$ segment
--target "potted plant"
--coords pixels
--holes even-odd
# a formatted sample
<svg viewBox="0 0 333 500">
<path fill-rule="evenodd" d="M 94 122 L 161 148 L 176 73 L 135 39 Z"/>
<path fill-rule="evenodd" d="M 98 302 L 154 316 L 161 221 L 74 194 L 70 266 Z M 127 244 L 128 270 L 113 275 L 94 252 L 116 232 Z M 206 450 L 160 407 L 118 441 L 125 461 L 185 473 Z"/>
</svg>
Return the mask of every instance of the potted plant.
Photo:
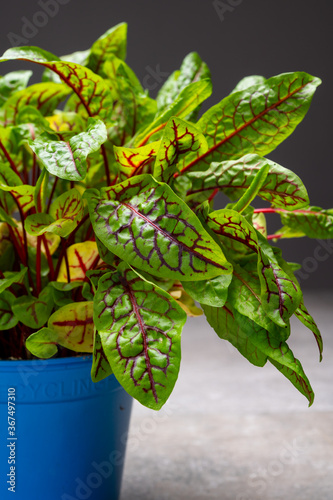
<svg viewBox="0 0 333 500">
<path fill-rule="evenodd" d="M 97 40 L 89 50 L 59 58 L 37 47 L 20 47 L 7 50 L 1 60 L 26 60 L 44 68 L 42 82 L 28 86 L 31 71 L 14 71 L 0 79 L 1 114 L 0 143 L 0 297 L 1 401 L 7 418 L 9 447 L 2 458 L 1 473 L 9 476 L 5 494 L 25 470 L 24 484 L 16 487 L 21 499 L 27 486 L 33 489 L 33 499 L 117 498 L 131 401 L 130 396 L 158 411 L 169 397 L 177 378 L 181 355 L 181 332 L 187 316 L 205 315 L 219 337 L 232 343 L 251 363 L 263 367 L 268 360 L 313 404 L 314 393 L 302 367 L 287 344 L 293 314 L 313 332 L 322 355 L 322 341 L 317 326 L 304 305 L 301 290 L 294 273 L 298 266 L 283 259 L 280 249 L 270 244 L 278 239 L 294 237 L 327 238 L 333 235 L 332 211 L 310 206 L 307 191 L 297 174 L 264 157 L 292 133 L 305 115 L 320 80 L 303 72 L 287 73 L 267 79 L 257 75 L 243 79 L 229 95 L 198 118 L 199 107 L 212 91 L 209 69 L 196 53 L 189 54 L 161 88 L 156 99 L 152 99 L 126 63 L 126 24 L 117 25 Z M 283 227 L 276 234 L 267 234 L 265 213 L 279 213 Z M 214 198 L 220 190 L 231 200 L 223 209 L 213 210 Z M 15 454 L 16 436 L 22 450 L 30 450 L 31 460 Z M 109 481 L 117 467 L 120 472 L 113 491 Z M 252 201 L 259 196 L 263 201 L 263 208 L 253 208 Z M 102 423 L 117 433 L 111 438 Z M 95 447 L 96 442 L 104 444 L 101 454 Z M 110 406 L 112 394 L 116 399 L 114 411 Z M 117 413 L 121 423 L 109 421 Z"/>
</svg>

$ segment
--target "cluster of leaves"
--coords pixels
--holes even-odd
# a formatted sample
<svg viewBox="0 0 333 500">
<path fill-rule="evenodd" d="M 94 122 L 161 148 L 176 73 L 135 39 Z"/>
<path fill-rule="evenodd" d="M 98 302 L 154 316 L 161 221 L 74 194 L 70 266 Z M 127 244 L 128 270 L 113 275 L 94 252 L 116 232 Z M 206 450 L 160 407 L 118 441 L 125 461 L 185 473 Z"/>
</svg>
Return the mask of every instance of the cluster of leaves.
<svg viewBox="0 0 333 500">
<path fill-rule="evenodd" d="M 284 262 L 279 249 L 271 246 L 270 239 L 297 236 L 325 238 L 333 236 L 332 212 L 310 206 L 306 188 L 294 173 L 264 157 L 290 135 L 306 113 L 320 80 L 303 72 L 281 74 L 267 80 L 257 75 L 243 79 L 232 93 L 197 119 L 201 103 L 212 93 L 209 68 L 195 52 L 188 55 L 180 68 L 167 79 L 154 101 L 126 63 L 126 24 L 119 24 L 97 40 L 89 50 L 59 58 L 34 46 L 9 49 L 0 60 L 25 60 L 44 67 L 43 82 L 28 86 L 31 71 L 15 71 L 0 78 L 0 330 L 1 358 L 49 357 L 79 353 L 92 353 L 92 378 L 96 382 L 113 373 L 129 393 L 149 407 L 159 409 L 169 396 L 177 379 L 181 355 L 181 332 L 187 316 L 204 314 L 218 336 L 231 342 L 251 363 L 262 367 L 268 360 L 313 403 L 313 391 L 302 367 L 287 344 L 293 314 L 315 334 L 321 355 L 322 345 L 319 330 L 304 305 L 300 287 L 294 275 L 296 265 Z M 264 212 L 279 212 L 284 227 L 275 235 L 267 236 Z M 224 209 L 213 211 L 214 196 L 221 190 L 231 201 Z M 250 205 L 256 196 L 266 201 L 266 208 L 256 210 Z"/>
</svg>

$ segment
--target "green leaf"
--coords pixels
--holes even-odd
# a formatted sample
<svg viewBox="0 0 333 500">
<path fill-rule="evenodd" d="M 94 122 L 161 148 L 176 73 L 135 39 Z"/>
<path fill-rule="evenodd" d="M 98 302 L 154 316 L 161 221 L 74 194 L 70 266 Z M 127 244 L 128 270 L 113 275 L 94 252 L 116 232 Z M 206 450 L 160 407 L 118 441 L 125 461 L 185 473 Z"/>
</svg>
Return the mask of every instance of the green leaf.
<svg viewBox="0 0 333 500">
<path fill-rule="evenodd" d="M 119 147 L 115 146 L 114 149 L 115 158 L 118 164 L 119 172 L 119 179 L 124 180 L 134 175 L 141 174 L 144 167 L 154 160 L 157 154 L 160 145 L 160 141 L 156 141 L 148 144 L 139 148 L 135 148 Z"/>
<path fill-rule="evenodd" d="M 194 52 L 191 52 L 185 57 L 179 70 L 172 73 L 160 89 L 157 96 L 157 101 L 158 109 L 160 112 L 164 110 L 173 103 L 183 89 L 191 83 L 193 82 L 211 78 L 210 72 L 208 66 L 202 60 L 198 54 Z"/>
<path fill-rule="evenodd" d="M 208 305 L 214 307 L 223 307 L 227 299 L 228 293 L 228 288 L 232 278 L 232 274 L 228 275 L 221 275 L 214 278 L 208 280 L 198 281 L 194 283 L 190 282 L 183 282 L 182 284 L 185 290 L 191 297 L 202 305 L 203 304 Z"/>
<path fill-rule="evenodd" d="M 286 208 L 292 210 L 308 206 L 309 202 L 307 191 L 299 177 L 289 170 L 268 159 L 253 154 L 249 154 L 235 161 L 226 161 L 219 163 L 212 163 L 206 171 L 202 172 L 192 172 L 188 171 L 187 175 L 192 182 L 192 187 L 188 194 L 195 194 L 205 191 L 209 192 L 217 187 L 222 191 L 232 200 L 236 200 L 242 196 L 262 167 L 269 166 L 269 171 L 265 181 L 258 193 L 261 198 L 271 203 L 272 207 Z"/>
<path fill-rule="evenodd" d="M 93 359 L 91 373 L 91 377 L 94 383 L 100 381 L 104 379 L 113 373 L 112 369 L 104 351 L 99 333 L 97 331 L 95 334 L 94 342 Z"/>
<path fill-rule="evenodd" d="M 13 303 L 15 299 L 15 297 L 11 292 L 7 291 L 2 291 L 0 298 L 0 330 L 8 330 L 14 327 L 18 322 L 18 318 L 14 314 L 12 308 Z"/>
<path fill-rule="evenodd" d="M 111 187 L 101 189 L 101 196 L 94 190 L 86 191 L 85 196 L 88 200 L 90 216 L 96 235 L 109 250 L 133 266 L 158 276 L 186 280 L 197 280 L 211 278 L 221 274 L 230 274 L 231 266 L 226 260 L 220 248 L 204 229 L 199 220 L 183 201 L 175 195 L 168 185 L 156 181 L 149 175 L 142 175 L 133 178 Z"/>
<path fill-rule="evenodd" d="M 0 280 L 0 293 L 1 293 L 12 285 L 16 283 L 22 283 L 25 275 L 27 271 L 27 268 L 23 268 L 20 272 L 9 273 L 5 273 L 5 278 L 1 279 Z"/>
<path fill-rule="evenodd" d="M 37 83 L 23 90 L 17 92 L 10 97 L 9 98 L 1 109 L 0 116 L 1 121 L 7 126 L 15 124 L 19 113 L 26 105 L 34 106 L 43 115 L 48 115 L 52 114 L 54 110 L 65 98 L 70 93 L 70 89 L 64 84 L 50 83 Z"/>
<path fill-rule="evenodd" d="M 258 273 L 261 285 L 261 295 L 263 307 L 267 314 L 274 322 L 282 327 L 289 324 L 289 319 L 298 307 L 302 298 L 302 294 L 297 280 L 293 280 L 279 265 L 277 261 L 270 258 L 261 248 L 260 253 L 260 257 L 258 261 Z"/>
<path fill-rule="evenodd" d="M 262 295 L 261 284 L 258 274 L 257 267 L 257 255 L 253 259 L 248 258 L 246 263 L 242 263 L 242 267 L 238 264 L 234 264 L 234 269 L 233 278 L 229 286 L 228 293 L 228 303 L 241 314 L 247 317 L 263 328 L 276 335 L 279 334 L 284 341 L 288 338 L 290 331 L 289 325 L 282 327 L 273 322 L 267 314 L 264 308 Z"/>
<path fill-rule="evenodd" d="M 234 316 L 237 322 L 243 331 L 257 348 L 261 350 L 263 354 L 267 355 L 271 363 L 285 376 L 289 379 L 292 383 L 308 400 L 310 405 L 313 403 L 314 395 L 312 388 L 299 360 L 294 357 L 293 353 L 285 341 L 281 340 L 281 337 L 275 333 L 269 332 L 257 325 L 250 319 L 241 315 L 237 310 L 233 310 Z"/>
<path fill-rule="evenodd" d="M 9 49 L 4 53 L 0 61 L 13 60 L 23 60 L 40 64 L 56 73 L 61 79 L 76 95 L 76 111 L 79 111 L 90 117 L 97 117 L 102 120 L 107 119 L 112 107 L 112 97 L 107 83 L 100 77 L 90 70 L 78 64 L 59 60 L 60 59 L 50 53 L 36 47 L 19 47 Z"/>
<path fill-rule="evenodd" d="M 113 372 L 126 391 L 145 405 L 156 410 L 161 408 L 171 393 L 177 378 L 180 364 L 180 340 L 182 328 L 186 320 L 186 315 L 169 294 L 142 279 L 130 269 L 126 269 L 121 273 L 107 273 L 100 280 L 94 302 L 94 320 L 96 327 L 99 332 L 104 350 Z"/>
<path fill-rule="evenodd" d="M 67 237 L 78 225 L 84 214 L 84 208 L 80 194 L 78 190 L 74 188 L 59 196 L 51 205 L 49 214 L 43 213 L 39 213 L 28 216 L 25 221 L 25 228 L 28 233 L 35 236 L 40 236 L 46 232 L 50 232 L 58 235 L 62 237 Z"/>
<path fill-rule="evenodd" d="M 307 209 L 298 210 L 291 212 L 277 210 L 281 217 L 281 221 L 286 227 L 281 230 L 277 231 L 283 237 L 291 237 L 306 236 L 310 238 L 325 239 L 333 237 L 333 209 L 324 210 L 318 207 L 311 206 Z"/>
<path fill-rule="evenodd" d="M 105 62 L 109 60 L 110 56 L 114 55 L 121 59 L 126 59 L 127 39 L 127 23 L 120 23 L 110 29 L 105 33 L 92 45 L 88 59 L 87 66 L 94 72 L 103 76 L 103 67 Z"/>
<path fill-rule="evenodd" d="M 57 346 L 58 334 L 54 330 L 47 328 L 43 328 L 40 330 L 32 334 L 27 338 L 26 343 L 26 347 L 35 357 L 47 359 L 50 358 L 56 354 L 58 350 Z"/>
<path fill-rule="evenodd" d="M 56 342 L 62 346 L 77 352 L 93 352 L 94 335 L 93 312 L 93 302 L 79 302 L 66 305 L 57 310 L 49 319 L 48 324 L 48 328 L 52 330 L 57 334 L 57 338 L 53 337 Z"/>
<path fill-rule="evenodd" d="M 262 167 L 256 174 L 249 187 L 238 201 L 234 204 L 233 209 L 240 213 L 244 211 L 250 204 L 259 192 L 265 181 L 269 170 L 269 166 L 267 165 Z"/>
<path fill-rule="evenodd" d="M 87 171 L 87 164 L 86 160 L 88 155 L 98 150 L 103 143 L 107 140 L 107 134 L 105 125 L 101 120 L 89 119 L 87 131 L 78 134 L 70 138 L 68 142 L 51 140 L 48 134 L 43 135 L 33 141 L 29 141 L 29 146 L 38 157 L 45 168 L 51 173 L 63 179 L 78 181 L 84 179 Z"/>
<path fill-rule="evenodd" d="M 257 75 L 252 75 L 250 76 L 244 77 L 236 86 L 231 93 L 232 94 L 236 92 L 247 90 L 248 88 L 253 86 L 264 85 L 266 80 L 263 76 Z"/>
<path fill-rule="evenodd" d="M 267 359 L 267 355 L 262 352 L 251 340 L 241 328 L 237 321 L 235 319 L 233 311 L 231 306 L 228 304 L 221 307 L 213 307 L 209 305 L 202 305 L 203 309 L 208 322 L 220 338 L 228 341 L 250 362 L 256 366 L 263 367 L 266 363 Z"/>
<path fill-rule="evenodd" d="M 322 361 L 323 345 L 322 337 L 318 328 L 313 318 L 308 311 L 304 304 L 303 299 L 295 311 L 295 316 L 309 329 L 313 332 L 316 341 L 319 349 L 320 361 Z"/>
<path fill-rule="evenodd" d="M 38 298 L 28 295 L 22 296 L 16 299 L 12 307 L 15 316 L 25 325 L 31 328 L 39 329 L 47 322 L 52 311 L 54 303 L 53 302 L 53 297 L 51 288 L 47 287 L 39 294 Z"/>
<path fill-rule="evenodd" d="M 21 70 L 21 71 L 10 72 L 3 76 L 0 76 L 0 107 L 9 99 L 11 95 L 15 93 L 24 89 L 27 85 L 30 78 L 32 74 L 32 71 Z"/>
<path fill-rule="evenodd" d="M 211 108 L 201 117 L 198 124 L 207 139 L 209 149 L 202 157 L 190 153 L 181 163 L 181 170 L 185 171 L 191 168 L 195 170 L 205 170 L 211 162 L 236 159 L 248 153 L 256 153 L 263 156 L 271 152 L 285 139 L 291 134 L 304 117 L 309 108 L 312 98 L 317 86 L 321 83 L 320 79 L 301 72 L 278 75 L 256 85 L 239 92 L 233 93 Z"/>
<path fill-rule="evenodd" d="M 154 177 L 158 180 L 169 183 L 178 170 L 177 163 L 182 156 L 190 152 L 195 152 L 202 155 L 208 148 L 206 139 L 196 127 L 190 123 L 175 117 L 169 120 L 164 129 L 160 145 L 155 162 L 154 169 Z"/>
<path fill-rule="evenodd" d="M 155 140 L 159 139 L 161 132 L 171 117 L 185 118 L 194 110 L 206 99 L 211 95 L 212 87 L 210 80 L 202 80 L 197 82 L 192 83 L 183 89 L 176 100 L 172 104 L 156 117 L 156 119 L 136 135 L 133 141 L 133 146 L 138 147 L 143 146 L 151 139 Z"/>
<path fill-rule="evenodd" d="M 22 181 L 18 175 L 6 165 L 0 163 L 0 191 L 9 192 L 15 200 L 20 206 L 24 214 L 34 206 L 34 195 L 35 187 L 27 184 L 23 186 Z"/>
</svg>

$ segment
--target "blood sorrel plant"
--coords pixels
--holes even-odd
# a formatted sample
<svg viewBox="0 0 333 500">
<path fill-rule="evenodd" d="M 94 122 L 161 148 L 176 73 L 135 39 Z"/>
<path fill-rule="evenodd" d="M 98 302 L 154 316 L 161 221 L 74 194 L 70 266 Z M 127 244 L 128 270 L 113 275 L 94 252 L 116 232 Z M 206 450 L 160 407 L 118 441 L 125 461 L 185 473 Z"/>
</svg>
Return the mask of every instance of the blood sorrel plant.
<svg viewBox="0 0 333 500">
<path fill-rule="evenodd" d="M 306 113 L 320 80 L 303 72 L 287 73 L 266 80 L 258 75 L 243 79 L 230 95 L 197 118 L 201 103 L 212 93 L 209 69 L 196 53 L 188 54 L 179 70 L 170 75 L 155 99 L 150 98 L 124 60 L 126 53 L 126 24 L 121 24 L 108 31 L 88 50 L 59 58 L 36 47 L 13 48 L 6 51 L 1 60 L 25 60 L 45 68 L 42 82 L 27 86 L 31 71 L 15 71 L 0 78 L 0 217 L 0 330 L 1 358 L 53 357 L 93 352 L 92 379 L 96 382 L 113 373 L 127 391 L 143 404 L 158 410 L 169 397 L 179 373 L 181 332 L 187 316 L 204 314 L 218 336 L 232 343 L 251 363 L 261 367 L 269 360 L 312 403 L 314 394 L 304 371 L 287 344 L 293 314 L 315 334 L 321 355 L 323 346 L 318 328 L 304 305 L 301 289 L 294 275 L 297 265 L 284 262 L 280 250 L 269 243 L 279 238 L 306 236 L 325 239 L 333 235 L 333 212 L 310 206 L 306 189 L 297 175 L 264 157 L 290 135 Z M 279 212 L 283 225 L 278 234 L 266 236 L 265 212 Z M 214 196 L 221 190 L 231 201 L 224 209 L 213 210 Z M 264 209 L 254 209 L 250 204 L 257 195 L 266 202 Z"/>
</svg>

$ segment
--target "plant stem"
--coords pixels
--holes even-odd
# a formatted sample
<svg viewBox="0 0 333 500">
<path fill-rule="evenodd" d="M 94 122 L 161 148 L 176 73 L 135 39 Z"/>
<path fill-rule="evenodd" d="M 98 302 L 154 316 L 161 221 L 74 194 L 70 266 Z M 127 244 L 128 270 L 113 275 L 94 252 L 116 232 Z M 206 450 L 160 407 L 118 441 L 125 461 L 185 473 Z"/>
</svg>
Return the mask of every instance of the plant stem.
<svg viewBox="0 0 333 500">
<path fill-rule="evenodd" d="M 105 146 L 103 145 L 101 145 L 101 150 L 104 162 L 105 172 L 106 176 L 106 180 L 107 186 L 110 186 L 110 173 L 109 168 L 108 161 L 106 153 Z"/>
<path fill-rule="evenodd" d="M 41 291 L 41 248 L 42 238 L 41 236 L 37 236 L 37 240 L 36 257 L 36 291 L 38 297 Z"/>
<path fill-rule="evenodd" d="M 57 184 L 59 179 L 58 177 L 55 177 L 55 180 L 50 194 L 46 211 L 46 213 L 49 213 L 49 211 L 56 187 Z"/>
<path fill-rule="evenodd" d="M 9 154 L 7 150 L 1 140 L 0 141 L 0 148 L 4 154 L 7 160 L 10 164 L 10 165 L 18 177 L 22 180 L 20 175 L 15 164 Z"/>
<path fill-rule="evenodd" d="M 50 253 L 48 244 L 47 239 L 45 236 L 45 234 L 44 233 L 41 237 L 44 245 L 45 250 L 48 263 L 49 267 L 49 279 L 50 281 L 54 281 L 54 268 L 52 258 Z"/>
</svg>

